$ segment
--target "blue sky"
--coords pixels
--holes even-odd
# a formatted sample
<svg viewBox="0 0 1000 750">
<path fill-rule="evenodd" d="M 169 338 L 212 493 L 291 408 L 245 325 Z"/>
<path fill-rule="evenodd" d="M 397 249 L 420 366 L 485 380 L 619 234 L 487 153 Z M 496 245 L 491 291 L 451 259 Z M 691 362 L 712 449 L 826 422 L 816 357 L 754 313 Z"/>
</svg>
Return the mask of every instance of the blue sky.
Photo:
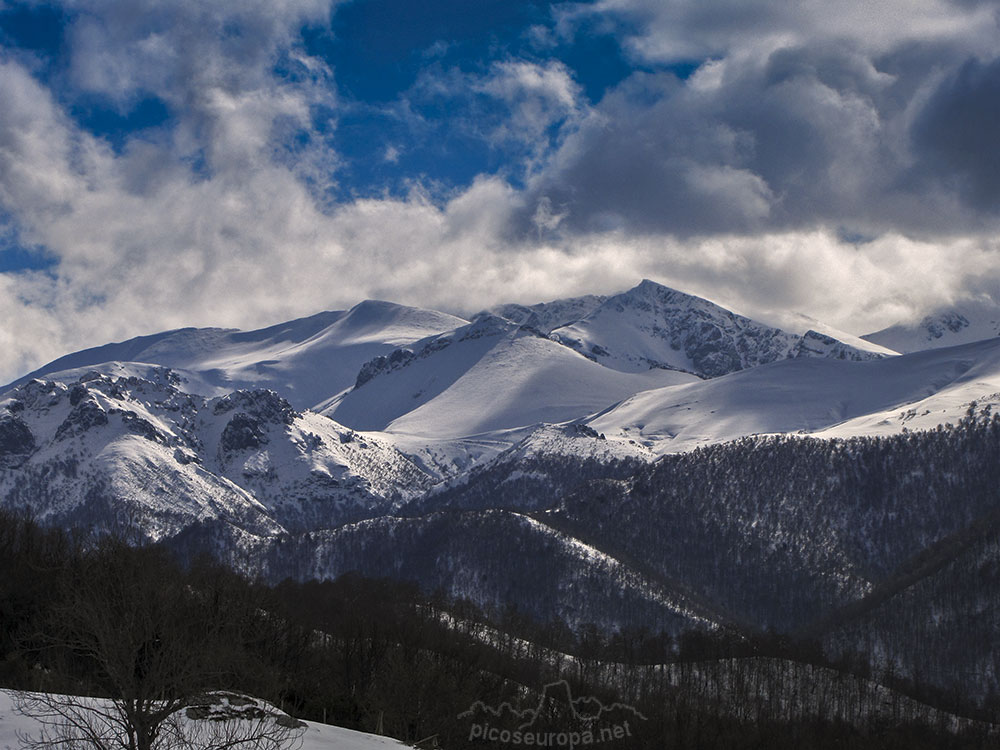
<svg viewBox="0 0 1000 750">
<path fill-rule="evenodd" d="M 336 186 L 321 197 L 338 204 L 364 196 L 405 195 L 417 179 L 440 198 L 470 185 L 479 174 L 502 175 L 512 183 L 523 187 L 525 143 L 488 137 L 487 129 L 499 126 L 509 115 L 509 104 L 486 91 L 444 91 L 433 88 L 435 80 L 488 78 L 494 65 L 512 61 L 539 66 L 563 65 L 561 72 L 579 88 L 580 101 L 595 102 L 636 70 L 657 68 L 688 76 L 699 62 L 685 61 L 650 67 L 629 59 L 618 41 L 624 18 L 613 22 L 582 19 L 571 35 L 558 33 L 550 2 L 495 0 L 414 3 L 407 0 L 359 0 L 343 3 L 296 29 L 298 51 L 336 71 L 328 85 L 337 98 L 336 107 L 316 105 L 308 127 L 289 133 L 283 146 L 293 151 L 316 142 L 337 155 Z M 36 78 L 49 87 L 78 127 L 109 144 L 119 155 L 130 140 L 157 137 L 183 115 L 154 91 L 134 90 L 122 101 L 112 92 L 91 92 L 72 79 L 74 33 L 87 11 L 45 3 L 10 2 L 0 10 L 0 42 L 14 59 L 29 57 Z M 0 271 L 51 265 L 52 258 L 8 240 L 8 248 L 0 256 Z M 280 54 L 272 69 L 277 82 L 296 83 L 302 74 L 293 61 Z M 546 125 L 544 136 L 554 142 L 565 119 L 556 115 Z M 235 25 L 229 33 L 243 34 Z"/>
<path fill-rule="evenodd" d="M 1000 45 L 996 3 L 972 0 L 802 1 L 596 0 L 589 2 L 410 0 L 67 0 L 59 2 L 0 0 L 0 317 L 0 380 L 7 380 L 65 351 L 180 325 L 254 326 L 376 297 L 468 314 L 499 301 L 531 302 L 582 293 L 617 291 L 647 276 L 775 321 L 796 310 L 860 333 L 967 297 L 996 298 L 1000 286 L 996 242 L 1000 204 L 1000 148 L 995 137 L 1000 97 Z"/>
</svg>

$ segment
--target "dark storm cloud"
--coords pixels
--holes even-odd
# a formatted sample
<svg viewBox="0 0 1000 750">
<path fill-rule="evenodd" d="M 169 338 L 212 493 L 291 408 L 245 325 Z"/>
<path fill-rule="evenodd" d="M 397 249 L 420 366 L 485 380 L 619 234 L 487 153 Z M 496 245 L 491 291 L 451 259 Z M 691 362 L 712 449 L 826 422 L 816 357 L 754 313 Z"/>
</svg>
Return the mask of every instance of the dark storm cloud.
<svg viewBox="0 0 1000 750">
<path fill-rule="evenodd" d="M 986 229 L 996 214 L 1000 188 L 1000 145 L 995 137 L 1000 119 L 1000 63 L 960 62 L 957 48 L 948 44 L 907 45 L 876 57 L 850 41 L 822 41 L 816 44 L 781 47 L 764 56 L 708 61 L 686 82 L 668 73 L 636 74 L 606 97 L 564 141 L 545 172 L 536 177 L 524 216 L 530 220 L 537 200 L 558 207 L 566 215 L 563 227 L 582 232 L 616 226 L 641 231 L 667 232 L 681 236 L 792 230 L 823 226 L 867 233 L 894 231 L 929 236 L 948 236 L 966 232 L 972 224 Z M 942 71 L 954 71 L 941 82 Z"/>
<path fill-rule="evenodd" d="M 914 123 L 912 130 L 914 147 L 920 158 L 920 176 L 929 183 L 936 183 L 959 192 L 963 201 L 979 212 L 995 215 L 1000 214 L 1000 59 L 987 63 L 970 60 L 940 85 Z"/>
<path fill-rule="evenodd" d="M 583 230 L 617 224 L 645 231 L 667 231 L 679 234 L 758 231 L 769 227 L 797 225 L 850 212 L 861 183 L 869 187 L 879 172 L 866 172 L 873 162 L 885 159 L 876 99 L 889 82 L 857 54 L 833 48 L 824 50 L 782 49 L 751 69 L 711 62 L 688 81 L 679 81 L 670 74 L 636 75 L 603 100 L 589 119 L 567 139 L 546 173 L 533 185 L 537 195 L 568 209 L 567 225 Z"/>
<path fill-rule="evenodd" d="M 668 74 L 656 76 L 637 75 L 610 94 L 566 142 L 535 186 L 538 195 L 555 206 L 568 209 L 567 223 L 580 230 L 601 230 L 623 226 L 641 230 L 668 227 L 677 232 L 749 229 L 764 222 L 773 199 L 765 182 L 746 169 L 755 144 L 742 133 L 693 106 L 683 106 L 686 95 L 681 84 Z"/>
<path fill-rule="evenodd" d="M 584 20 L 595 17 L 619 23 L 624 47 L 642 64 L 738 55 L 753 51 L 768 52 L 782 46 L 800 46 L 832 41 L 848 41 L 873 54 L 881 54 L 911 41 L 954 41 L 965 45 L 967 54 L 978 54 L 982 48 L 990 47 L 996 30 L 996 2 L 954 2 L 950 0 L 833 0 L 783 0 L 777 3 L 770 0 L 597 0 L 581 3 L 562 3 L 555 8 L 565 30 L 571 31 Z"/>
</svg>

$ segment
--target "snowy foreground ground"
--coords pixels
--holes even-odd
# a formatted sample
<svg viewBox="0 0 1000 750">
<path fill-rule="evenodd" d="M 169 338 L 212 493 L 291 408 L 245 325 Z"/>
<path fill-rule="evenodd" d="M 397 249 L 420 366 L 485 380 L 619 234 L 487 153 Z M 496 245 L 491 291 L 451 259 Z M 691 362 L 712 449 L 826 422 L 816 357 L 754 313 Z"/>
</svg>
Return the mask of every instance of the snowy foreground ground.
<svg viewBox="0 0 1000 750">
<path fill-rule="evenodd" d="M 295 742 L 290 746 L 306 750 L 401 750 L 410 747 L 396 740 L 333 726 L 307 721 L 308 726 L 301 743 Z M 18 734 L 36 734 L 40 727 L 35 720 L 19 714 L 15 707 L 12 694 L 5 690 L 0 690 L 0 750 L 17 750 L 20 746 Z"/>
</svg>

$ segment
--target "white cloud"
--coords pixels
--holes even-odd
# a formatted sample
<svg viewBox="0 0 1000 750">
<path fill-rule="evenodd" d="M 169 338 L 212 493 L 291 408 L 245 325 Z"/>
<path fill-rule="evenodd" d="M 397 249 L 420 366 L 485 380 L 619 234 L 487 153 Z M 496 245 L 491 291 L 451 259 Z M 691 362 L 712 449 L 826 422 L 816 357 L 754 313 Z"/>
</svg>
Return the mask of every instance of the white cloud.
<svg viewBox="0 0 1000 750">
<path fill-rule="evenodd" d="M 386 146 L 382 157 L 384 162 L 393 164 L 398 163 L 401 153 L 399 148 L 391 144 Z"/>
<path fill-rule="evenodd" d="M 410 127 L 414 133 L 425 131 L 428 125 L 420 113 L 422 105 L 431 102 L 447 102 L 449 114 L 445 124 L 448 131 L 484 141 L 494 149 L 508 156 L 507 173 L 528 174 L 542 166 L 563 132 L 571 131 L 590 109 L 580 86 L 567 66 L 558 60 L 539 62 L 513 58 L 493 62 L 485 72 L 467 72 L 457 67 L 430 66 L 423 71 L 409 91 L 387 111 Z"/>
<path fill-rule="evenodd" d="M 557 7 L 562 29 L 573 29 L 584 19 L 613 17 L 629 20 L 626 46 L 635 57 L 646 62 L 674 62 L 724 56 L 765 55 L 778 48 L 831 41 L 852 43 L 873 55 L 908 42 L 934 43 L 959 40 L 969 54 L 994 55 L 998 48 L 995 13 L 991 3 L 956 3 L 949 0 L 884 0 L 875 4 L 866 0 L 725 0 L 709 3 L 698 0 L 600 0 L 591 4 L 567 4 Z"/>
<path fill-rule="evenodd" d="M 544 65 L 520 60 L 509 60 L 494 64 L 491 75 L 479 84 L 479 89 L 512 103 L 522 103 L 529 100 L 534 100 L 564 113 L 569 112 L 576 108 L 580 90 L 565 65 L 557 61 L 550 61 Z"/>
<path fill-rule="evenodd" d="M 290 49 L 303 24 L 325 21 L 331 10 L 332 0 L 214 0 L 210 4 L 196 0 L 67 0 L 63 5 L 76 15 L 70 30 L 72 81 L 83 90 L 122 100 L 144 91 L 169 99 L 171 104 L 197 107 L 198 101 L 188 98 L 198 90 L 219 88 L 229 91 L 246 91 L 268 85 L 276 53 Z"/>
<path fill-rule="evenodd" d="M 563 62 L 552 60 L 541 63 L 517 59 L 495 61 L 485 74 L 464 73 L 454 68 L 445 70 L 435 69 L 425 72 L 409 95 L 421 99 L 441 98 L 449 101 L 454 112 L 448 123 L 449 130 L 462 131 L 484 140 L 494 148 L 520 152 L 520 158 L 511 171 L 529 173 L 541 166 L 552 149 L 560 127 L 567 128 L 580 119 L 587 109 L 581 88 Z M 413 110 L 407 106 L 405 113 L 413 117 Z"/>
<path fill-rule="evenodd" d="M 707 64 L 687 85 L 668 75 L 636 75 L 592 108 L 562 64 L 504 60 L 483 76 L 439 81 L 449 96 L 459 85 L 507 106 L 491 137 L 524 139 L 531 168 L 528 190 L 517 190 L 499 176 L 484 176 L 437 204 L 417 184 L 406 197 L 361 200 L 330 207 L 321 194 L 336 178 L 338 158 L 309 121 L 317 105 L 336 113 L 329 67 L 294 46 L 298 27 L 329 12 L 324 2 L 149 2 L 79 3 L 80 19 L 71 34 L 74 84 L 128 109 L 137 97 L 152 94 L 166 101 L 174 117 L 169 127 L 132 139 L 119 151 L 77 127 L 58 98 L 16 60 L 0 65 L 0 207 L 12 217 L 25 243 L 46 248 L 60 263 L 49 273 L 0 274 L 0 383 L 67 351 L 182 325 L 258 326 L 375 297 L 469 313 L 500 301 L 533 302 L 567 295 L 621 291 L 647 276 L 749 312 L 794 309 L 860 334 L 1000 282 L 997 245 L 971 234 L 915 239 L 888 223 L 879 225 L 875 241 L 859 246 L 839 240 L 835 228 L 844 216 L 866 228 L 868 206 L 886 216 L 962 216 L 945 198 L 878 192 L 909 153 L 882 150 L 888 139 L 896 148 L 916 115 L 908 102 L 932 93 L 899 94 L 903 73 L 880 72 L 857 46 L 819 45 L 772 59 L 745 52 Z M 918 15 L 935 35 L 978 35 L 979 10 L 957 13 L 951 27 L 934 19 L 938 3 L 924 2 Z M 702 51 L 741 44 L 735 30 L 690 35 Z M 801 3 L 785 25 L 803 38 L 812 32 Z M 673 44 L 652 4 L 645 34 Z M 862 40 L 874 46 L 901 35 L 890 28 Z M 307 145 L 288 152 L 288 132 L 304 132 Z M 694 5 L 680 3 L 688 27 L 700 18 Z M 676 227 L 688 218 L 704 231 L 683 233 Z M 279 60 L 293 72 L 280 80 L 273 72 Z M 551 143 L 546 134 L 562 123 L 562 130 Z"/>
</svg>

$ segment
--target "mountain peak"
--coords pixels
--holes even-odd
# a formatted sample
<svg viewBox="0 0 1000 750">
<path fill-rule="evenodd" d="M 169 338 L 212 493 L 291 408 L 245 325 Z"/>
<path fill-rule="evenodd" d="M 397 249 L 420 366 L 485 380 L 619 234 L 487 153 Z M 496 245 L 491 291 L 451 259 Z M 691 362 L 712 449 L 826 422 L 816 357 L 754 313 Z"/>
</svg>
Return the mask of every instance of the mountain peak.
<svg viewBox="0 0 1000 750">
<path fill-rule="evenodd" d="M 456 333 L 461 339 L 475 336 L 492 335 L 511 332 L 517 329 L 518 325 L 510 320 L 487 311 L 483 311 L 474 316 L 471 323 L 458 329 Z"/>
<path fill-rule="evenodd" d="M 237 389 L 272 389 L 301 409 L 316 406 L 353 384 L 361 367 L 371 359 L 420 340 L 467 325 L 467 321 L 445 313 L 379 300 L 364 300 L 346 311 L 324 312 L 251 331 L 214 328 L 186 328 L 99 347 L 63 357 L 27 376 L 57 377 L 62 381 L 73 380 L 89 367 L 117 374 L 148 371 L 151 364 L 173 368 L 189 391 L 206 397 Z"/>
<path fill-rule="evenodd" d="M 963 315 L 956 311 L 947 311 L 936 316 L 927 316 L 921 322 L 920 326 L 926 329 L 932 338 L 940 338 L 949 332 L 956 333 L 970 326 L 970 321 Z"/>
<path fill-rule="evenodd" d="M 947 308 L 940 309 L 922 318 L 918 323 L 899 323 L 860 338 L 904 353 L 952 346 L 1000 336 L 1000 306 L 991 300 L 969 300 Z"/>
<path fill-rule="evenodd" d="M 659 296 L 672 296 L 677 295 L 686 298 L 697 298 L 693 295 L 687 294 L 650 279 L 644 278 L 635 287 L 622 293 L 622 295 L 651 294 Z"/>
<path fill-rule="evenodd" d="M 703 297 L 673 288 L 649 279 L 644 279 L 631 289 L 608 298 L 612 300 L 644 301 L 652 304 L 669 305 L 677 309 L 694 308 L 708 310 L 731 317 L 741 317 L 724 307 Z"/>
<path fill-rule="evenodd" d="M 347 311 L 348 315 L 362 316 L 371 315 L 375 316 L 379 315 L 392 314 L 403 310 L 410 309 L 405 306 L 394 302 L 376 299 L 366 299 L 356 304 Z"/>
<path fill-rule="evenodd" d="M 521 325 L 529 326 L 547 334 L 556 329 L 581 319 L 589 314 L 606 301 L 607 297 L 599 295 L 584 295 L 579 297 L 565 298 L 528 305 L 511 303 L 495 306 L 487 311 Z"/>
<path fill-rule="evenodd" d="M 643 278 L 640 282 L 634 289 L 647 289 L 651 288 L 664 289 L 670 289 L 664 285 L 654 281 L 648 278 Z"/>
<path fill-rule="evenodd" d="M 801 346 L 805 338 L 744 317 L 703 298 L 672 289 L 649 279 L 643 279 L 636 287 L 608 299 L 585 318 L 555 330 L 551 335 L 562 343 L 609 367 L 627 372 L 639 372 L 654 368 L 679 370 L 705 377 L 714 377 L 795 356 L 819 356 L 843 359 L 870 359 L 882 356 L 814 332 L 810 337 L 810 346 Z"/>
</svg>

